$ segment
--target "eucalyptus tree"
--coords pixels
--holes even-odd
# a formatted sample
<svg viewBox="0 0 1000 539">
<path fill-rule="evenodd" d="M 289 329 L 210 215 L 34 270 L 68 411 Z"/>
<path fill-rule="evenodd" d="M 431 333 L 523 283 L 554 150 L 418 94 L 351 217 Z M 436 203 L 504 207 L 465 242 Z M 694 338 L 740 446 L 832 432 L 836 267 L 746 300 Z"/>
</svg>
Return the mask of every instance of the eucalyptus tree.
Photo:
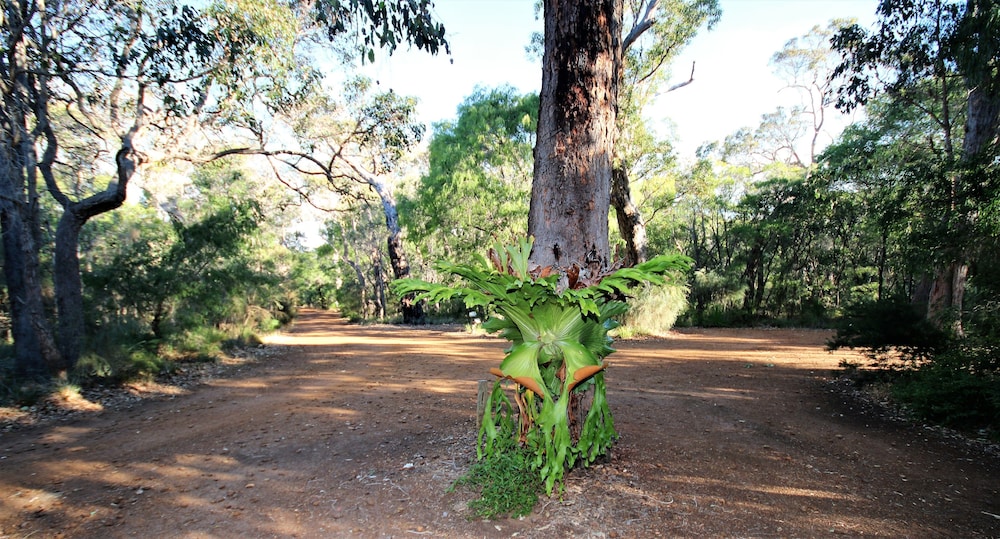
<svg viewBox="0 0 1000 539">
<path fill-rule="evenodd" d="M 623 264 L 631 265 L 646 258 L 646 225 L 639 202 L 632 196 L 632 182 L 652 179 L 663 174 L 673 166 L 671 145 L 653 132 L 643 114 L 652 102 L 663 95 L 694 82 L 694 64 L 688 79 L 665 88 L 671 62 L 702 28 L 712 29 L 722 15 L 717 0 L 629 0 L 622 3 L 622 60 L 619 66 L 619 75 L 616 120 L 617 130 L 611 187 L 611 205 L 615 210 L 616 221 L 624 248 Z M 535 34 L 528 49 L 530 54 L 539 54 L 544 48 L 544 34 Z"/>
<path fill-rule="evenodd" d="M 608 229 L 611 179 L 622 60 L 622 0 L 546 0 L 544 4 L 544 47 L 539 120 L 527 232 L 536 239 L 531 255 L 533 264 L 578 273 L 584 279 L 595 279 L 611 265 Z"/>
<path fill-rule="evenodd" d="M 934 166 L 936 172 L 927 176 L 928 192 L 944 195 L 926 199 L 934 207 L 940 222 L 938 247 L 927 250 L 926 258 L 934 261 L 934 267 L 913 300 L 926 306 L 926 317 L 935 323 L 949 325 L 956 333 L 962 334 L 961 316 L 970 264 L 976 262 L 977 222 L 983 205 L 991 202 L 995 194 L 982 171 L 997 155 L 996 141 L 1000 125 L 1000 7 L 985 0 L 957 2 L 921 0 L 903 3 L 884 1 L 878 7 L 878 27 L 870 33 L 855 25 L 841 30 L 832 42 L 843 56 L 835 74 L 845 81 L 838 94 L 838 106 L 848 109 L 867 103 L 874 95 L 884 94 L 918 107 L 933 121 L 942 134 L 941 157 Z M 961 144 L 953 143 L 962 127 Z M 963 93 L 956 98 L 956 89 Z"/>
<path fill-rule="evenodd" d="M 540 265 L 580 271 L 582 275 L 595 275 L 611 264 L 608 228 L 603 215 L 614 202 L 627 249 L 626 262 L 634 262 L 644 257 L 644 223 L 631 198 L 628 173 L 651 163 L 650 153 L 665 153 L 662 145 L 650 148 L 649 131 L 634 127 L 641 123 L 641 108 L 659 91 L 667 73 L 661 69 L 691 39 L 702 25 L 712 26 L 720 16 L 717 1 L 665 2 L 654 0 L 645 3 L 613 1 L 576 3 L 553 1 L 544 2 L 543 73 L 535 166 L 528 225 L 529 233 L 536 238 L 533 260 Z M 585 36 L 578 28 L 591 28 Z"/>
<path fill-rule="evenodd" d="M 789 152 L 792 162 L 804 167 L 809 167 L 814 163 L 820 149 L 821 137 L 825 134 L 830 114 L 833 108 L 834 92 L 832 75 L 839 61 L 839 55 L 831 47 L 830 40 L 840 28 L 846 27 L 855 21 L 845 19 L 833 19 L 825 26 L 815 25 L 807 33 L 789 40 L 782 49 L 773 55 L 770 62 L 775 74 L 786 83 L 785 89 L 795 92 L 800 102 L 790 109 L 780 109 L 771 117 L 765 116 L 762 126 L 765 133 L 775 133 L 778 144 L 773 145 Z M 781 136 L 780 125 L 794 126 L 795 136 Z M 808 141 L 803 151 L 798 147 L 803 137 Z"/>
<path fill-rule="evenodd" d="M 376 47 L 392 48 L 403 41 L 433 52 L 446 45 L 443 27 L 430 16 L 430 1 L 373 4 L 364 1 L 299 3 L 233 1 L 212 3 L 199 8 L 166 0 L 140 4 L 110 0 L 97 4 L 75 1 L 39 3 L 10 0 L 3 3 L 4 24 L 0 36 L 0 89 L 3 93 L 0 189 L 0 221 L 4 227 L 5 276 L 10 296 L 16 360 L 19 372 L 35 375 L 65 371 L 77 360 L 83 330 L 81 288 L 77 246 L 80 230 L 90 218 L 121 206 L 129 183 L 142 167 L 200 139 L 192 136 L 193 128 L 204 121 L 232 121 L 253 107 L 232 106 L 265 96 L 279 105 L 304 86 L 293 49 L 304 22 L 331 38 L 352 34 L 369 58 Z M 60 337 L 57 350 L 45 312 L 38 254 L 42 240 L 39 209 L 40 179 L 63 210 L 56 232 L 55 288 Z M 82 132 L 92 156 L 84 168 L 69 168 L 82 161 L 60 159 L 61 146 Z M 86 182 L 84 190 L 68 190 L 68 179 L 82 176 L 100 181 Z"/>
<path fill-rule="evenodd" d="M 401 214 L 411 240 L 422 245 L 426 255 L 463 261 L 481 250 L 482 245 L 498 241 L 509 242 L 526 235 L 525 222 L 531 183 L 532 157 L 538 113 L 538 96 L 534 94 L 518 94 L 511 86 L 490 89 L 478 88 L 459 105 L 456 120 L 436 124 L 428 146 L 428 171 L 419 179 L 412 196 L 401 201 Z"/>
<path fill-rule="evenodd" d="M 665 88 L 670 74 L 668 67 L 676 57 L 695 37 L 702 28 L 711 30 L 722 16 L 717 0 L 677 0 L 662 2 L 658 0 L 630 0 L 624 4 L 625 32 L 617 120 L 617 137 L 611 185 L 611 204 L 614 209 L 619 232 L 625 245 L 624 265 L 633 265 L 646 259 L 646 227 L 642 212 L 632 196 L 631 185 L 633 181 L 652 180 L 668 171 L 673 166 L 672 147 L 652 133 L 643 114 L 656 98 L 687 85 L 694 81 L 694 64 L 687 80 Z"/>
<path fill-rule="evenodd" d="M 19 372 L 36 375 L 66 371 L 77 359 L 83 327 L 77 244 L 80 228 L 89 218 L 120 206 L 141 158 L 136 143 L 158 118 L 175 118 L 187 100 L 164 91 L 180 78 L 196 77 L 194 66 L 206 61 L 212 52 L 211 38 L 198 27 L 196 11 L 160 4 L 141 9 L 124 3 L 110 2 L 101 9 L 79 2 L 34 4 L 11 1 L 4 4 L 2 83 L 4 88 L 2 140 L 5 169 L 0 175 L 6 279 L 11 295 L 16 357 Z M 63 209 L 56 232 L 55 278 L 60 350 L 56 349 L 42 305 L 40 262 L 39 179 Z M 59 180 L 59 145 L 68 131 L 60 128 L 59 121 L 78 126 L 93 143 L 93 162 L 107 172 L 101 185 L 72 199 Z M 93 176 L 97 170 L 83 170 L 84 175 Z"/>
<path fill-rule="evenodd" d="M 326 92 L 315 93 L 274 112 L 268 124 L 250 122 L 241 126 L 253 136 L 249 144 L 224 149 L 214 155 L 260 155 L 270 160 L 273 170 L 286 185 L 294 186 L 305 195 L 317 186 L 333 191 L 338 196 L 359 201 L 372 201 L 380 206 L 387 232 L 385 245 L 394 278 L 406 278 L 411 271 L 403 246 L 403 231 L 400 224 L 395 192 L 400 165 L 423 136 L 425 126 L 416 119 L 416 100 L 392 92 L 377 92 L 371 79 L 355 78 L 345 83 L 342 97 L 338 99 Z M 404 297 L 402 307 L 404 322 L 418 322 L 423 318 L 421 306 Z M 292 140 L 274 140 L 273 131 L 287 132 Z M 286 177 L 290 172 L 298 178 Z"/>
<path fill-rule="evenodd" d="M 326 254 L 325 263 L 330 265 L 339 283 L 336 290 L 337 306 L 344 315 L 350 318 L 371 319 L 383 319 L 398 312 L 387 301 L 387 286 L 392 277 L 391 268 L 386 265 L 385 236 L 380 230 L 384 227 L 384 217 L 378 204 L 368 204 L 363 200 L 345 201 L 343 211 L 334 212 L 331 219 L 326 220 L 324 231 Z"/>
</svg>

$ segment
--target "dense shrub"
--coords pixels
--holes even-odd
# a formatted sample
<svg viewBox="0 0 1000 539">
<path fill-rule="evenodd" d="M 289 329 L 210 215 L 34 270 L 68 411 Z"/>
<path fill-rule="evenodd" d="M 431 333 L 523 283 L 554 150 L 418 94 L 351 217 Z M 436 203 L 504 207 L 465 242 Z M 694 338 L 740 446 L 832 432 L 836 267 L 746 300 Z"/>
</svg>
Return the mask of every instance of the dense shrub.
<svg viewBox="0 0 1000 539">
<path fill-rule="evenodd" d="M 898 300 L 859 303 L 847 309 L 844 316 L 837 324 L 836 336 L 828 342 L 828 348 L 832 350 L 843 348 L 860 349 L 877 365 L 890 365 L 892 360 L 899 359 L 914 365 L 932 358 L 936 353 L 945 349 L 948 341 L 947 333 L 930 324 L 909 302 Z"/>
<path fill-rule="evenodd" d="M 993 328 L 993 318 L 979 314 L 978 319 L 986 323 L 969 322 L 967 337 L 952 337 L 926 320 L 908 302 L 894 301 L 862 304 L 849 309 L 834 338 L 827 345 L 832 349 L 844 347 L 861 349 L 871 359 L 874 370 L 855 378 L 860 382 L 875 380 L 888 384 L 893 400 L 910 412 L 915 419 L 967 431 L 985 433 L 994 438 L 1000 437 L 1000 342 Z"/>
<path fill-rule="evenodd" d="M 982 345 L 978 343 L 963 342 L 940 354 L 930 361 L 911 371 L 903 373 L 893 385 L 893 396 L 917 418 L 950 427 L 973 431 L 983 430 L 996 439 L 1000 438 L 1000 347 Z"/>
</svg>

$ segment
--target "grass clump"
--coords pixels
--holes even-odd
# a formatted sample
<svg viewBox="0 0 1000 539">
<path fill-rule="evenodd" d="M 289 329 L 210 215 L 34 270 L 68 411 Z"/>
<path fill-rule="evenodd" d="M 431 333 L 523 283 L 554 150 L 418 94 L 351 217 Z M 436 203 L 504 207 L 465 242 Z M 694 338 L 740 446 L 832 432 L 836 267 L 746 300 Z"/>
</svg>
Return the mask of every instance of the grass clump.
<svg viewBox="0 0 1000 539">
<path fill-rule="evenodd" d="M 468 472 L 456 481 L 451 490 L 458 486 L 466 486 L 480 490 L 480 497 L 469 502 L 469 507 L 473 512 L 472 518 L 494 519 L 529 515 L 538 501 L 543 484 L 538 472 L 532 466 L 533 455 L 529 450 L 519 445 L 514 438 L 504 437 L 495 441 L 499 450 L 485 455 L 471 466 Z"/>
<path fill-rule="evenodd" d="M 674 326 L 681 314 L 687 309 L 688 305 L 686 297 L 688 291 L 685 287 L 673 285 L 655 285 L 647 283 L 636 289 L 635 295 L 629 302 L 630 308 L 622 317 L 621 326 L 615 329 L 616 335 L 620 338 L 629 338 L 642 335 L 661 336 L 667 335 Z"/>
</svg>

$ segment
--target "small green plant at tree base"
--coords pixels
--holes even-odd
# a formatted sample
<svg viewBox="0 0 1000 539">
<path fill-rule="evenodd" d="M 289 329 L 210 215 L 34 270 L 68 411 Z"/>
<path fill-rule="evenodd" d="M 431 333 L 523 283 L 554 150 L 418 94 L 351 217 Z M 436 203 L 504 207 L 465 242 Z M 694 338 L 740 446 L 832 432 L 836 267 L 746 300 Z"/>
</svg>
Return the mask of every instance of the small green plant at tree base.
<svg viewBox="0 0 1000 539">
<path fill-rule="evenodd" d="M 614 351 L 608 332 L 619 324 L 614 318 L 628 310 L 623 300 L 635 286 L 646 282 L 661 285 L 689 270 L 691 260 L 681 255 L 661 255 L 634 267 L 583 276 L 578 266 L 567 269 L 564 276 L 551 268 L 529 267 L 529 257 L 534 241 L 530 238 L 517 245 L 492 248 L 488 260 L 480 255 L 474 264 L 438 263 L 437 270 L 463 279 L 463 285 L 450 286 L 413 279 L 396 280 L 392 287 L 397 295 L 416 293 L 418 299 L 438 303 L 461 297 L 467 308 L 478 308 L 490 314 L 483 326 L 489 332 L 497 332 L 512 343 L 499 367 L 490 371 L 499 377 L 488 400 L 477 442 L 478 460 L 489 462 L 514 447 L 524 447 L 530 455 L 530 468 L 537 473 L 548 494 L 562 490 L 564 473 L 577 464 L 588 465 L 606 454 L 617 436 L 606 398 L 604 358 Z M 515 381 L 514 406 L 502 388 L 503 380 Z M 586 415 L 576 413 L 585 394 L 592 397 Z M 517 444 L 506 443 L 513 438 Z"/>
<path fill-rule="evenodd" d="M 533 468 L 533 456 L 528 449 L 520 445 L 515 436 L 507 436 L 494 440 L 493 450 L 473 464 L 468 472 L 457 480 L 451 489 L 461 485 L 479 488 L 480 498 L 469 503 L 469 507 L 473 512 L 472 516 L 487 519 L 524 516 L 530 513 L 537 502 L 542 483 L 540 478 Z M 499 430 L 513 432 L 516 427 L 509 400 L 501 398 L 492 398 L 491 405 L 495 407 L 491 414 L 501 424 Z M 504 393 L 498 383 L 494 388 L 494 392 Z"/>
</svg>

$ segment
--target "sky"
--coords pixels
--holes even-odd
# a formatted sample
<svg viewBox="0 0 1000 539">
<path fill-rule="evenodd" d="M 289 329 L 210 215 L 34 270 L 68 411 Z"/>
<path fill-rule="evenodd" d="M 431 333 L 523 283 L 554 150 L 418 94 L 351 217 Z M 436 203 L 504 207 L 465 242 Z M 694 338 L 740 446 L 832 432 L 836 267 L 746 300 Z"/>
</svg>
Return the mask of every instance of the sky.
<svg viewBox="0 0 1000 539">
<path fill-rule="evenodd" d="M 693 61 L 696 65 L 693 83 L 661 97 L 647 115 L 659 131 L 671 137 L 681 159 L 691 159 L 701 143 L 721 140 L 742 127 L 756 127 L 762 114 L 774 111 L 780 105 L 796 105 L 797 99 L 773 73 L 768 60 L 790 39 L 806 34 L 815 24 L 824 25 L 834 18 L 854 18 L 867 27 L 874 19 L 878 0 L 720 0 L 722 18 L 712 31 L 702 30 L 671 66 L 675 82 L 687 81 Z M 508 84 L 523 93 L 539 91 L 541 83 L 541 62 L 529 59 L 525 49 L 533 32 L 542 31 L 542 22 L 535 17 L 534 0 L 435 0 L 435 14 L 444 23 L 452 54 L 433 56 L 420 51 L 399 51 L 390 58 L 381 57 L 364 69 L 383 89 L 418 98 L 420 119 L 429 125 L 456 117 L 457 107 L 479 86 L 490 88 Z"/>
</svg>

